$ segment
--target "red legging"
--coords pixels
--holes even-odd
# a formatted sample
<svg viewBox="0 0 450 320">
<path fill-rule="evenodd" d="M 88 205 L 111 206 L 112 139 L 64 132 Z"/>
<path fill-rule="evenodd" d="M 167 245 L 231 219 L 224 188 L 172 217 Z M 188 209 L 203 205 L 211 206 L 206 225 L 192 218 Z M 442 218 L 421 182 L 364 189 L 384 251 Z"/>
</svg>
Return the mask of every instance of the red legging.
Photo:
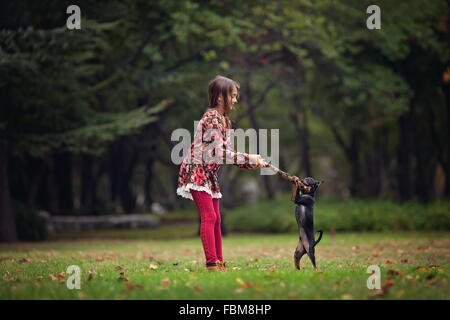
<svg viewBox="0 0 450 320">
<path fill-rule="evenodd" d="M 200 231 L 200 235 L 206 259 L 206 263 L 212 263 L 218 260 L 223 261 L 222 252 L 221 218 L 220 213 L 219 198 L 213 198 L 208 193 L 191 189 L 190 191 L 201 218 Z"/>
</svg>

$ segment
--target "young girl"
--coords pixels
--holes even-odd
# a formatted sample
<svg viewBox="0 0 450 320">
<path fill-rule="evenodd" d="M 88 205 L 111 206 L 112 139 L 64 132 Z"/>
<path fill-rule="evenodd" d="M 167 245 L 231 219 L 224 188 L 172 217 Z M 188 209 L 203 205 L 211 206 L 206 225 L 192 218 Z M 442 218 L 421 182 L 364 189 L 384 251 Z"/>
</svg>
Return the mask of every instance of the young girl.
<svg viewBox="0 0 450 320">
<path fill-rule="evenodd" d="M 220 192 L 218 180 L 218 172 L 222 163 L 231 163 L 242 169 L 252 169 L 264 167 L 268 165 L 260 155 L 236 152 L 231 148 L 229 132 L 231 128 L 230 113 L 233 109 L 238 97 L 239 84 L 231 79 L 221 76 L 217 76 L 209 83 L 208 92 L 208 100 L 209 106 L 199 122 L 190 151 L 181 164 L 179 172 L 177 195 L 194 201 L 201 219 L 200 234 L 206 260 L 206 266 L 208 270 L 213 271 L 225 270 L 222 252 L 221 220 L 219 199 L 223 196 Z M 204 161 L 214 154 L 216 161 Z M 216 149 L 210 148 L 218 145 Z M 216 144 L 211 147 L 211 143 Z"/>
</svg>

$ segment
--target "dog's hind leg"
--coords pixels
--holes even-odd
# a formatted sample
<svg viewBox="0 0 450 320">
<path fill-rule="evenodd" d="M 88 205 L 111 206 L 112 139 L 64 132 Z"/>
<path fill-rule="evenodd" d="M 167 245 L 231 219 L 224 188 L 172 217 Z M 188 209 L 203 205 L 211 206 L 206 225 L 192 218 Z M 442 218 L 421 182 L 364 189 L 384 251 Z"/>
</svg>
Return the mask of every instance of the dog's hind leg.
<svg viewBox="0 0 450 320">
<path fill-rule="evenodd" d="M 301 241 L 303 245 L 305 252 L 309 257 L 313 265 L 314 269 L 316 269 L 315 253 L 314 244 L 314 234 L 311 232 L 306 231 L 302 229 L 301 232 Z"/>
<path fill-rule="evenodd" d="M 309 252 L 310 253 L 307 253 L 313 265 L 314 269 L 317 269 L 316 264 L 315 255 L 315 251 L 314 246 L 311 246 Z"/>
<path fill-rule="evenodd" d="M 311 261 L 314 268 L 315 269 L 317 269 L 316 265 L 315 252 L 314 244 L 315 242 L 313 234 L 311 237 L 308 237 L 308 244 L 310 244 L 306 250 L 306 252 Z M 308 236 L 310 236 L 309 233 Z"/>
<path fill-rule="evenodd" d="M 302 257 L 306 252 L 306 250 L 300 240 L 296 248 L 294 255 L 294 261 L 296 269 L 300 270 L 300 261 Z"/>
</svg>

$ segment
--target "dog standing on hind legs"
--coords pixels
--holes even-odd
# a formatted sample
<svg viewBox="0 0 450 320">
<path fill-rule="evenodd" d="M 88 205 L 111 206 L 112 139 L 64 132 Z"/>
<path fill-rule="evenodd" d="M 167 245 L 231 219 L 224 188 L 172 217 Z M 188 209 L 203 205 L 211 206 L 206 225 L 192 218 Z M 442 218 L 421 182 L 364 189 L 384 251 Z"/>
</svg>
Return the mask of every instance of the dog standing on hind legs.
<svg viewBox="0 0 450 320">
<path fill-rule="evenodd" d="M 314 267 L 317 271 L 315 257 L 315 247 L 321 239 L 323 234 L 321 230 L 317 231 L 321 234 L 316 241 L 314 237 L 314 209 L 315 195 L 318 188 L 322 182 L 310 177 L 308 177 L 301 180 L 301 184 L 294 186 L 296 189 L 296 193 L 294 202 L 296 203 L 295 215 L 299 229 L 299 241 L 294 254 L 294 259 L 295 267 L 300 271 L 300 260 L 306 252 L 309 257 Z"/>
</svg>

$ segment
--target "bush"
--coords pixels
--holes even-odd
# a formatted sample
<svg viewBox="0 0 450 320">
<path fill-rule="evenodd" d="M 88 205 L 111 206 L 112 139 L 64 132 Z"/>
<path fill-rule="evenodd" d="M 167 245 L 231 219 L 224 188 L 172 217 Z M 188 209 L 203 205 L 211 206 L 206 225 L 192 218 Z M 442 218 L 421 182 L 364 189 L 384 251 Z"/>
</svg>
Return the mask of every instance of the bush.
<svg viewBox="0 0 450 320">
<path fill-rule="evenodd" d="M 13 204 L 13 210 L 15 216 L 16 228 L 18 235 L 19 240 L 32 241 L 40 241 L 48 239 L 48 232 L 47 232 L 44 219 L 38 216 L 37 212 L 21 203 L 15 202 Z"/>
<path fill-rule="evenodd" d="M 348 200 L 322 199 L 318 196 L 316 201 L 314 222 L 316 230 L 327 230 L 336 229 L 336 231 L 365 231 L 436 230 L 450 230 L 450 201 L 445 199 L 427 204 L 422 204 L 414 201 L 400 204 L 387 200 Z M 288 232 L 298 230 L 294 212 L 296 205 L 289 201 L 289 194 L 279 194 L 274 201 L 263 201 L 256 205 L 243 207 L 228 211 L 226 222 L 229 231 L 266 232 Z"/>
</svg>

